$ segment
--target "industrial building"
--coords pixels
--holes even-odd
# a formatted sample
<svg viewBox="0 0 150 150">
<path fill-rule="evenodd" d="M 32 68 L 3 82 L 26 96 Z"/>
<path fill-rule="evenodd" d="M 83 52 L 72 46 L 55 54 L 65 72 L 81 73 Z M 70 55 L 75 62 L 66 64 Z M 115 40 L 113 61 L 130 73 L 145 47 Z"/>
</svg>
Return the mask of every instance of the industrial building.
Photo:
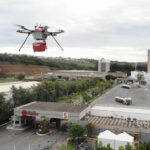
<svg viewBox="0 0 150 150">
<path fill-rule="evenodd" d="M 91 108 L 91 114 L 92 116 L 96 116 L 107 117 L 120 118 L 128 120 L 137 120 L 150 121 L 150 110 L 148 109 L 141 109 L 131 108 L 115 107 L 99 106 L 95 106 Z"/>
<path fill-rule="evenodd" d="M 97 71 L 93 71 L 81 70 L 57 70 L 59 71 L 55 70 L 57 71 L 52 71 L 48 73 L 44 74 L 40 74 L 36 75 L 36 77 L 34 78 L 39 79 L 47 79 L 53 77 L 59 78 L 68 77 L 69 80 L 76 79 L 80 79 L 90 77 L 104 77 L 108 74 L 104 73 L 102 73 Z"/>
<path fill-rule="evenodd" d="M 20 129 L 24 129 L 29 123 L 30 125 L 34 123 L 34 124 L 39 120 L 40 120 L 43 115 L 47 120 L 52 121 L 52 120 L 56 122 L 56 126 L 59 127 L 61 122 L 61 120 L 69 120 L 73 122 L 76 122 L 81 120 L 86 114 L 89 110 L 88 107 L 89 106 L 85 104 L 81 105 L 69 104 L 64 103 L 46 102 L 39 102 L 35 101 L 35 102 L 30 103 L 14 108 L 14 116 L 12 116 L 11 124 L 12 125 L 7 128 L 12 129 L 16 129 L 14 128 Z"/>
<path fill-rule="evenodd" d="M 106 73 L 110 71 L 110 61 L 103 58 L 99 60 L 98 61 L 98 72 L 105 72 Z"/>
<path fill-rule="evenodd" d="M 150 98 L 149 100 L 150 94 L 150 90 L 148 86 L 143 86 L 140 88 L 133 88 L 129 89 L 121 88 L 122 85 L 117 85 L 109 91 L 97 99 L 96 103 L 91 107 L 90 118 L 89 116 L 88 122 L 96 125 L 99 131 L 110 130 L 116 133 L 120 133 L 124 131 L 128 133 L 136 134 L 138 137 L 145 141 L 149 141 L 150 139 Z M 130 105 L 124 105 L 115 101 L 115 96 L 124 97 L 131 97 L 132 99 L 132 104 Z"/>
</svg>

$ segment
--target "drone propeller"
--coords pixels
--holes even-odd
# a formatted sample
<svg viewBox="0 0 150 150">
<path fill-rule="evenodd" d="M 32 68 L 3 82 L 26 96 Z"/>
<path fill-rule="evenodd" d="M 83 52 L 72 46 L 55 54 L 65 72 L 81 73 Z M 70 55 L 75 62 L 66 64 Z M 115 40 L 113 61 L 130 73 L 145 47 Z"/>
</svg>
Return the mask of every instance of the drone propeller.
<svg viewBox="0 0 150 150">
<path fill-rule="evenodd" d="M 21 49 L 24 45 L 30 35 L 30 33 L 28 33 L 28 34 L 24 41 L 19 49 L 20 52 Z"/>
<path fill-rule="evenodd" d="M 52 36 L 53 38 L 58 45 L 61 49 L 63 51 L 64 51 L 60 44 L 58 42 L 52 34 Z"/>
<path fill-rule="evenodd" d="M 17 26 L 21 28 L 25 28 L 24 27 L 23 25 L 15 24 L 15 26 Z"/>
<path fill-rule="evenodd" d="M 24 26 L 23 25 L 15 24 L 16 26 L 21 27 L 19 28 L 29 31 L 33 31 L 29 29 L 28 29 Z"/>
</svg>

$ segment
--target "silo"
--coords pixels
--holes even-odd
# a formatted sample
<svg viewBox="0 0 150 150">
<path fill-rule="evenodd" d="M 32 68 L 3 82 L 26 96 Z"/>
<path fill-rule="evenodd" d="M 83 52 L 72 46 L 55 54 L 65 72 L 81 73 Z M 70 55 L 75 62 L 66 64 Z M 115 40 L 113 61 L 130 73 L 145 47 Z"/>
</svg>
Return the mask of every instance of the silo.
<svg viewBox="0 0 150 150">
<path fill-rule="evenodd" d="M 110 61 L 103 58 L 99 60 L 98 61 L 98 72 L 109 72 L 110 70 Z"/>
</svg>

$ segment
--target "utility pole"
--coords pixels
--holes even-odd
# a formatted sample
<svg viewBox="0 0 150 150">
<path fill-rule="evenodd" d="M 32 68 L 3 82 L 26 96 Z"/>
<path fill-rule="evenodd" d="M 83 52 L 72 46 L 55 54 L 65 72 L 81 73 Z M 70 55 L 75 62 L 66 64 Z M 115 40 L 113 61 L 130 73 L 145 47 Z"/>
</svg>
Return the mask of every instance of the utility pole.
<svg viewBox="0 0 150 150">
<path fill-rule="evenodd" d="M 135 65 L 135 72 L 137 69 L 137 62 Z"/>
<path fill-rule="evenodd" d="M 16 150 L 16 147 L 14 143 L 14 150 Z"/>
</svg>

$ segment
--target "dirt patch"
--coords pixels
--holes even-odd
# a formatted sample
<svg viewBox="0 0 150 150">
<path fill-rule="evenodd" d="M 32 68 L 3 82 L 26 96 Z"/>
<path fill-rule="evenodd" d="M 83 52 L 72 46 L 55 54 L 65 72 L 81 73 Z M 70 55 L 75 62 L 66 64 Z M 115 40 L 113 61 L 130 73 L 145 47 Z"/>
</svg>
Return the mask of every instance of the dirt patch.
<svg viewBox="0 0 150 150">
<path fill-rule="evenodd" d="M 21 73 L 23 73 L 27 75 L 34 75 L 42 72 L 43 73 L 49 72 L 50 70 L 50 68 L 46 66 L 42 66 L 26 65 L 18 65 L 4 64 L 0 64 L 0 70 L 6 74 L 9 75 L 15 75 Z"/>
</svg>

